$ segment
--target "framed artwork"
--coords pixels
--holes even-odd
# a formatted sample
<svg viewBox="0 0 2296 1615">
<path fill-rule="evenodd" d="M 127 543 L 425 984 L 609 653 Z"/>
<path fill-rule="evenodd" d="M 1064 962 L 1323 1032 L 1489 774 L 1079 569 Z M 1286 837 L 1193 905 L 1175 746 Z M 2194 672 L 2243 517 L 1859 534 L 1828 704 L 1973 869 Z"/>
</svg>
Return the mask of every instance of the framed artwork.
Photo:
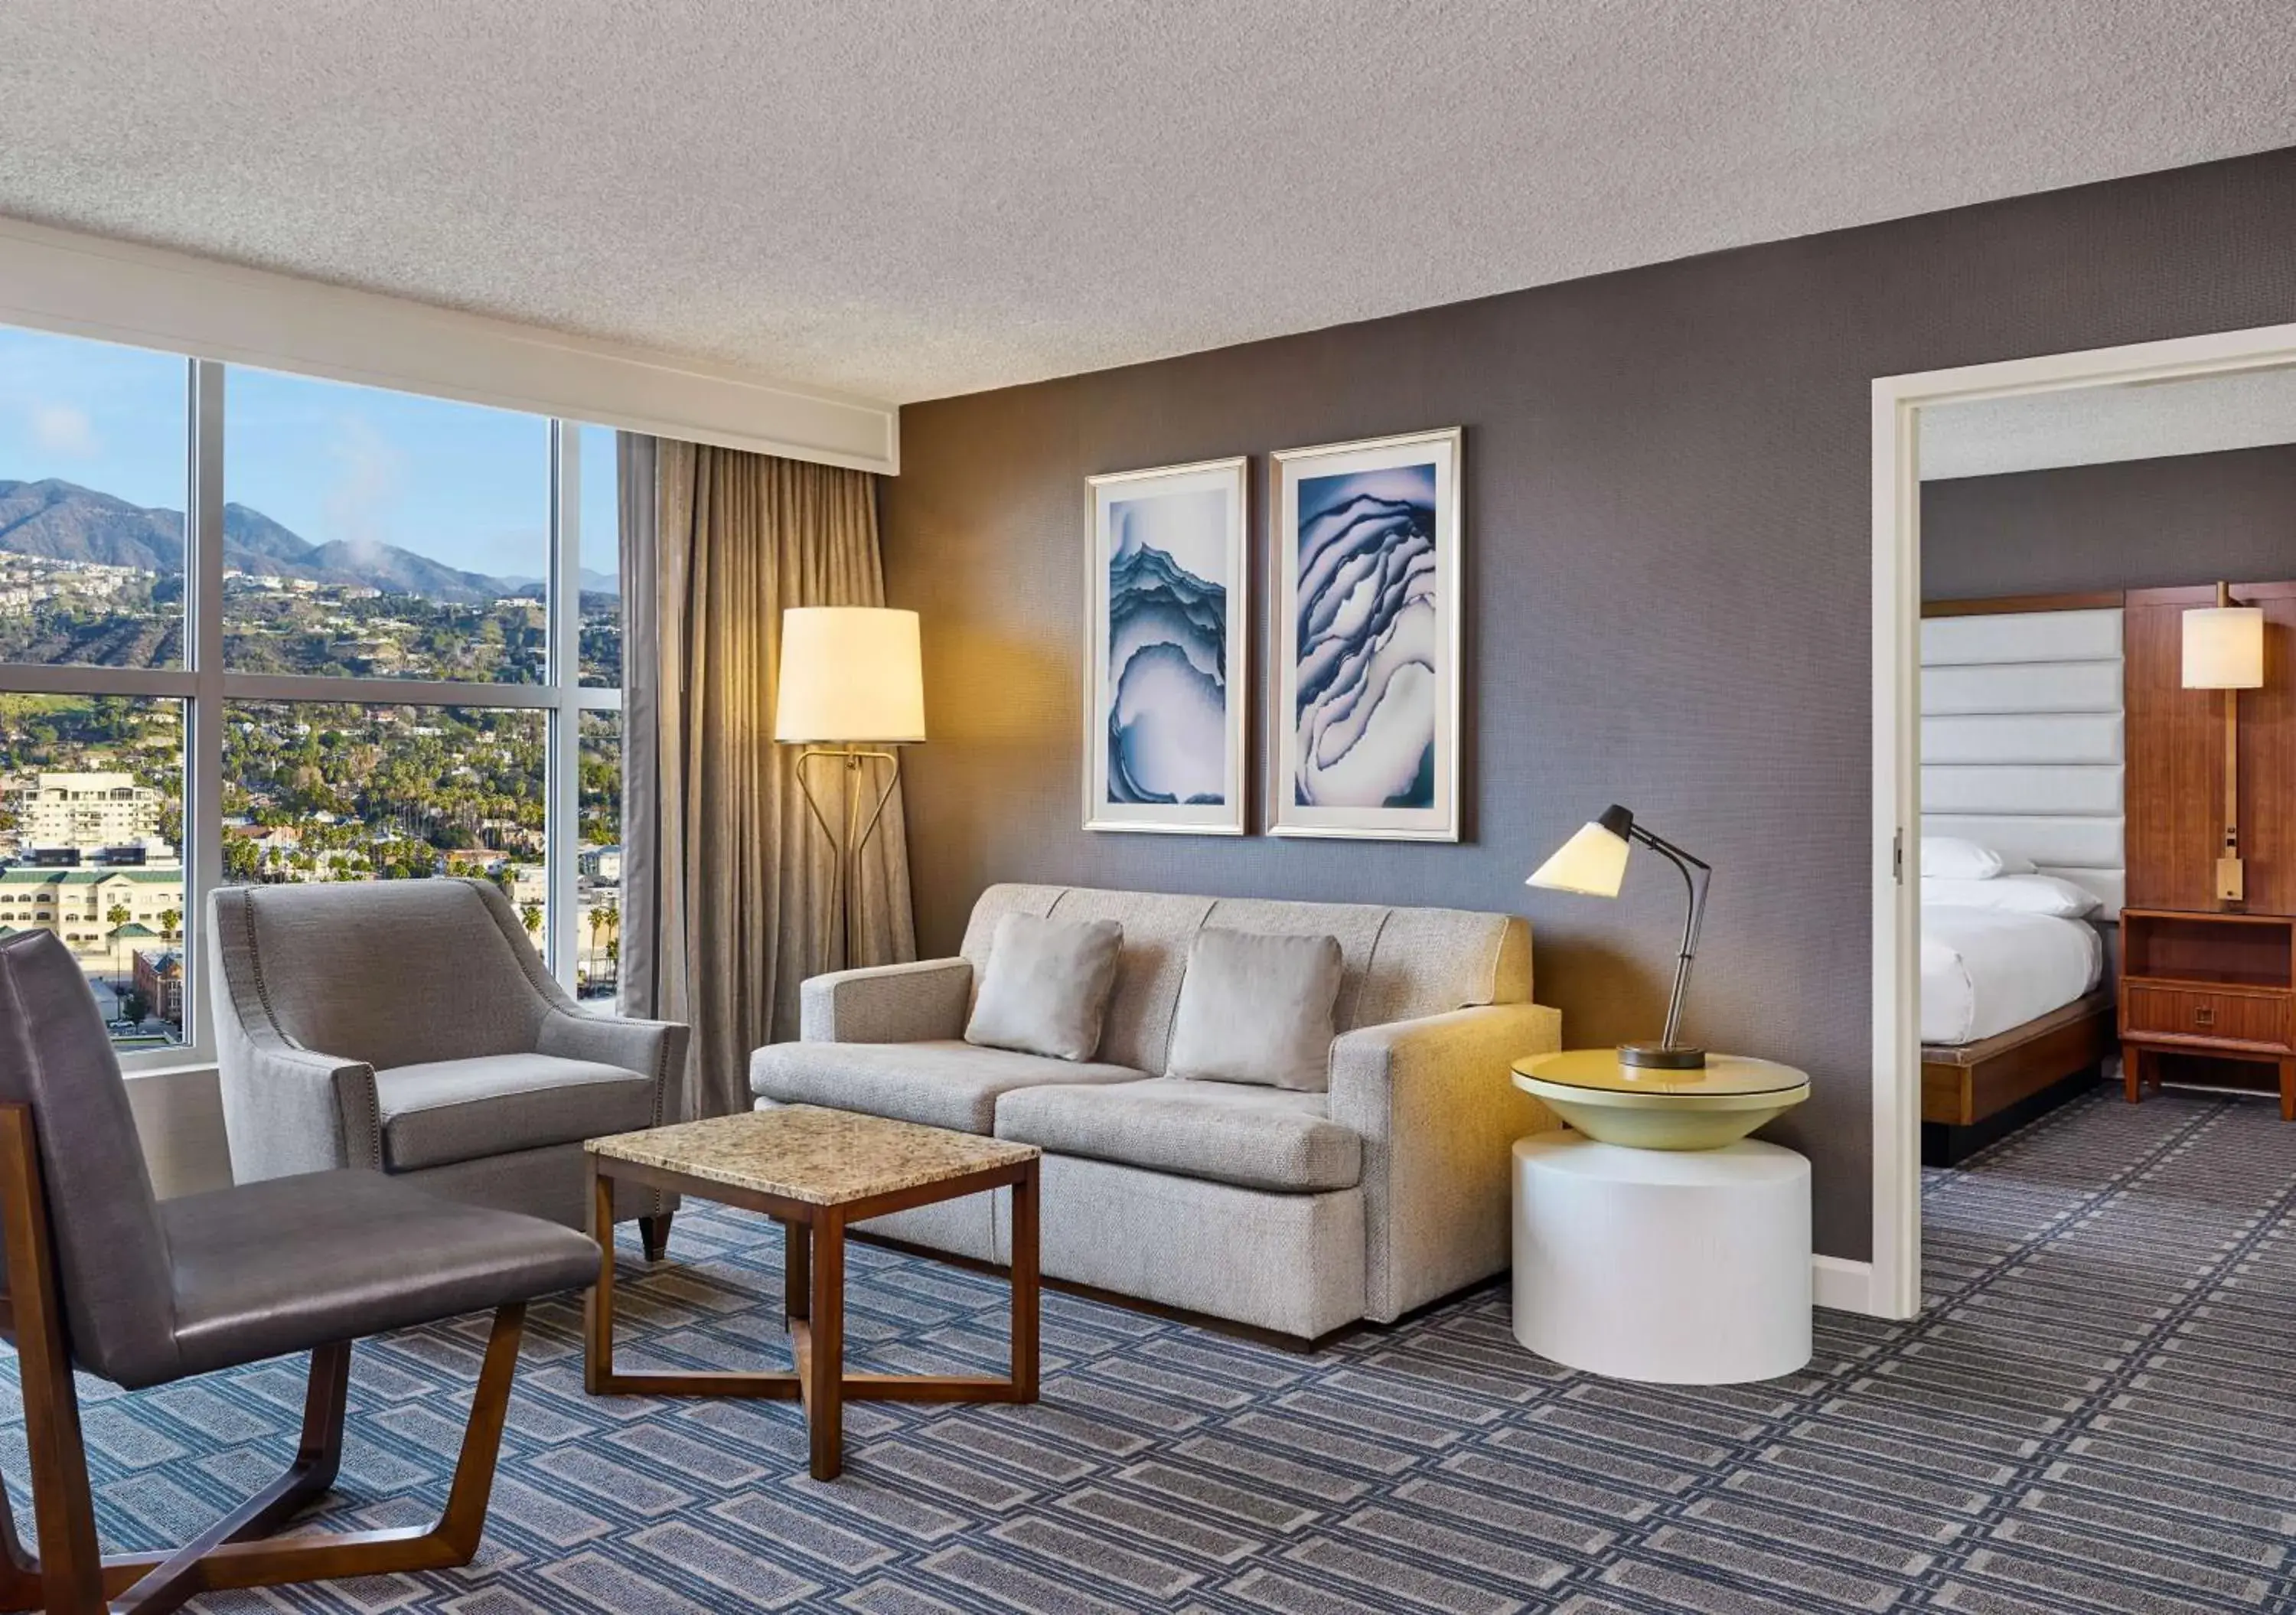
<svg viewBox="0 0 2296 1615">
<path fill-rule="evenodd" d="M 1459 497 L 1462 431 L 1453 429 L 1282 452 L 1274 456 L 1273 646 L 1275 688 L 1270 720 L 1269 834 L 1456 841 L 1459 836 L 1462 529 Z"/>
<path fill-rule="evenodd" d="M 1088 562 L 1085 713 L 1085 825 L 1088 830 L 1207 834 L 1243 834 L 1249 643 L 1246 460 L 1241 457 L 1094 477 Z"/>
</svg>

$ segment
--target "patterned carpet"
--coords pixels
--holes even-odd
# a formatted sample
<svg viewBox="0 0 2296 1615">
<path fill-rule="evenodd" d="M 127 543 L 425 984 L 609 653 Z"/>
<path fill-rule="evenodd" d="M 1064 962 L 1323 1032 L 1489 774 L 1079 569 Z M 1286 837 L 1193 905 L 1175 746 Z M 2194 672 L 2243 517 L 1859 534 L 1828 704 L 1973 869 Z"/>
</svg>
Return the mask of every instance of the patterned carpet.
<svg viewBox="0 0 2296 1615">
<path fill-rule="evenodd" d="M 1555 1370 L 1514 1346 L 1501 1290 L 1307 1360 L 1057 1294 L 1046 1298 L 1046 1401 L 1033 1409 L 851 1408 L 847 1479 L 824 1487 L 805 1479 L 801 1429 L 790 1406 L 590 1400 L 580 1392 L 576 1310 L 541 1308 L 530 1337 L 485 1551 L 468 1571 L 203 1600 L 196 1609 L 659 1614 L 756 1608 L 909 1611 L 2165 1611 L 2296 1609 L 2289 1544 L 2296 1513 L 2296 1135 L 2263 1103 L 2172 1094 L 2133 1109 L 2108 1097 L 2083 1102 L 1928 1186 L 1930 1309 L 1905 1327 L 1822 1313 L 1817 1361 L 1791 1381 L 1709 1391 L 1639 1388 Z M 129 1397 L 89 1390 L 107 1542 L 140 1545 L 184 1537 L 280 1465 L 300 1405 L 300 1364 L 282 1363 Z M 361 1346 L 354 1368 L 352 1434 L 334 1519 L 360 1526 L 422 1522 L 441 1497 L 480 1336 L 476 1322 Z M 779 1358 L 777 1241 L 737 1215 L 692 1209 L 679 1219 L 671 1265 L 629 1285 L 628 1364 L 742 1366 Z M 999 1370 L 1004 1294 L 996 1281 L 875 1250 L 855 1251 L 851 1334 L 878 1367 Z M 23 1499 L 20 1417 L 0 1431 L 0 1458 Z"/>
</svg>

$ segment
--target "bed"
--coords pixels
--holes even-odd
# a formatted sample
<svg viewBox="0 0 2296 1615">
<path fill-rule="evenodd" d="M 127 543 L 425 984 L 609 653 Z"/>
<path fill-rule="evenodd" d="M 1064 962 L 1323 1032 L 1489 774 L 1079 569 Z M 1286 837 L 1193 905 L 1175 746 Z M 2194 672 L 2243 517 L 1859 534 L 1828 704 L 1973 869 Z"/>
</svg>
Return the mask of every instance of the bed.
<svg viewBox="0 0 2296 1615">
<path fill-rule="evenodd" d="M 2078 1000 L 2096 988 L 2103 974 L 2103 937 L 2086 919 L 1926 903 L 1922 906 L 1921 1039 L 1924 1045 L 1963 1046 L 1986 1041 Z"/>
<path fill-rule="evenodd" d="M 2104 946 L 2098 928 L 2085 920 L 1925 904 L 1922 912 L 1923 1159 L 1925 1164 L 1950 1166 L 2095 1082 L 2114 1045 L 2114 1004 L 2103 981 Z"/>
<path fill-rule="evenodd" d="M 1950 1165 L 2093 1083 L 2116 1046 L 2106 947 L 2125 896 L 2122 613 L 2118 605 L 2089 600 L 1928 603 L 1922 625 L 1921 838 L 1954 837 L 2004 856 L 2007 866 L 2070 884 L 2095 900 L 2085 917 L 2007 912 L 1994 902 L 1965 914 L 1929 877 L 1952 873 L 1923 857 L 1922 992 L 1923 1160 Z"/>
</svg>

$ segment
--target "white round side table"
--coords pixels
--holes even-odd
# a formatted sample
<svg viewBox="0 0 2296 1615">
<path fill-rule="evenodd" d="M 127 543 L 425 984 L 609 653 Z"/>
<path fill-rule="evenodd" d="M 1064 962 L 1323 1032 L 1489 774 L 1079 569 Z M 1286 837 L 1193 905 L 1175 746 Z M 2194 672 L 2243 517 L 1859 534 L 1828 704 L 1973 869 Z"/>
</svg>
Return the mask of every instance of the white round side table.
<svg viewBox="0 0 2296 1615">
<path fill-rule="evenodd" d="M 1775 1144 L 1743 1140 L 1718 1149 L 1685 1152 L 1618 1147 L 1561 1129 L 1521 1139 L 1514 1144 L 1513 1329 L 1523 1346 L 1562 1365 L 1611 1377 L 1663 1383 L 1726 1384 L 1775 1378 L 1803 1367 L 1812 1356 L 1809 1165 L 1803 1156 Z"/>
</svg>

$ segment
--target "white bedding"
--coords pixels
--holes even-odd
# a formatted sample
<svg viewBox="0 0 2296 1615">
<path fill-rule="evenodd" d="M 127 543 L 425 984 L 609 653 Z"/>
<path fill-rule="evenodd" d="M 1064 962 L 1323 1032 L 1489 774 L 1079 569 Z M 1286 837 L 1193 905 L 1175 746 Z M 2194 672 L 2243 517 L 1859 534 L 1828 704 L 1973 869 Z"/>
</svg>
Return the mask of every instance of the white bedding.
<svg viewBox="0 0 2296 1615">
<path fill-rule="evenodd" d="M 2103 952 L 2100 933 L 2089 922 L 2019 913 L 1924 904 L 1922 909 L 1921 1041 L 1927 1045 L 1959 1045 L 1981 1040 L 2071 1002 L 2093 989 L 2102 976 Z"/>
</svg>

